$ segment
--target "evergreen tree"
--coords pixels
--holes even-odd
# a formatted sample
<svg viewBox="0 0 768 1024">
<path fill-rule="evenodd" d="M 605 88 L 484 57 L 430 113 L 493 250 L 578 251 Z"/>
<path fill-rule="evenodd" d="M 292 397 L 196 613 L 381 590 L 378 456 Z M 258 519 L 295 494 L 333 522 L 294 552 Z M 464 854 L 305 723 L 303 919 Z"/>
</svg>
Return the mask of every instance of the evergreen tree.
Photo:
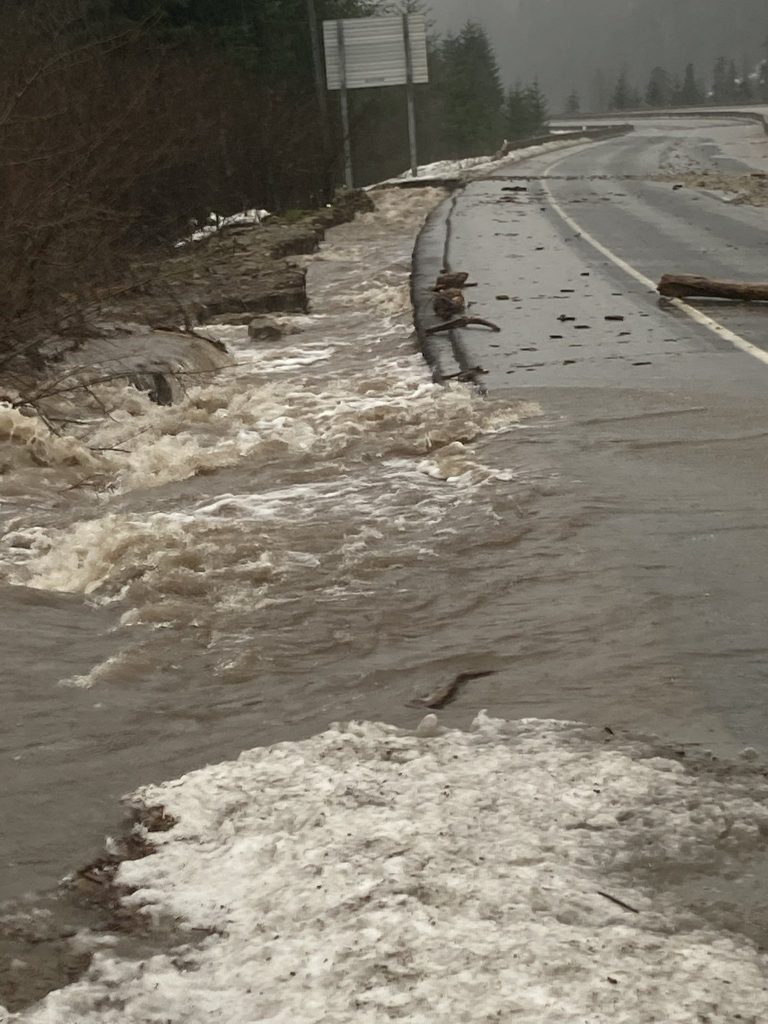
<svg viewBox="0 0 768 1024">
<path fill-rule="evenodd" d="M 728 66 L 728 87 L 727 102 L 737 102 L 739 98 L 738 88 L 739 82 L 739 78 L 735 60 L 731 59 Z"/>
<path fill-rule="evenodd" d="M 628 82 L 626 71 L 623 69 L 618 78 L 611 97 L 610 104 L 610 109 L 620 111 L 631 109 L 632 103 L 631 89 Z"/>
<path fill-rule="evenodd" d="M 634 86 L 630 85 L 628 93 L 629 105 L 630 103 L 629 110 L 635 110 L 640 109 L 642 105 L 642 100 L 640 91 Z"/>
<path fill-rule="evenodd" d="M 694 106 L 701 105 L 704 100 L 704 94 L 696 76 L 694 64 L 690 63 L 685 67 L 683 82 L 677 100 L 681 105 L 688 106 Z"/>
<path fill-rule="evenodd" d="M 734 55 L 740 68 L 740 55 L 745 54 L 754 70 L 760 57 L 759 47 L 768 26 L 766 0 L 485 0 L 489 23 L 502 28 L 504 12 L 515 11 L 515 24 L 504 43 L 505 66 L 515 68 L 513 75 L 527 81 L 536 70 L 548 95 L 566 97 L 572 87 L 581 93 L 583 110 L 606 110 L 619 69 L 626 66 L 629 79 L 642 84 L 643 93 L 653 66 L 683 69 L 687 61 L 695 61 L 709 91 L 711 70 L 718 54 Z M 609 87 L 601 101 L 594 95 L 593 76 L 600 67 L 608 69 Z M 459 0 L 442 0 L 442 7 L 459 7 Z"/>
<path fill-rule="evenodd" d="M 713 71 L 711 97 L 714 104 L 721 104 L 727 101 L 729 91 L 728 84 L 728 71 L 726 58 L 722 56 L 717 59 Z"/>
<path fill-rule="evenodd" d="M 713 73 L 713 82 L 711 96 L 712 101 L 716 104 L 720 104 L 736 102 L 739 98 L 739 78 L 735 60 L 726 61 L 725 57 L 721 57 L 716 61 Z"/>
<path fill-rule="evenodd" d="M 504 135 L 509 140 L 514 140 L 526 137 L 527 133 L 525 125 L 527 120 L 526 113 L 524 91 L 523 87 L 518 83 L 512 88 L 508 90 L 505 100 L 504 109 Z"/>
<path fill-rule="evenodd" d="M 763 102 L 768 102 L 768 59 L 761 62 L 758 69 L 756 87 L 759 100 Z"/>
<path fill-rule="evenodd" d="M 602 113 L 608 109 L 610 102 L 610 94 L 605 75 L 600 69 L 594 73 L 590 86 L 589 99 L 590 109 L 596 113 Z"/>
<path fill-rule="evenodd" d="M 503 136 L 504 116 L 504 94 L 497 62 L 492 46 L 484 30 L 476 23 L 469 21 L 457 36 L 446 36 L 440 47 L 435 86 L 439 91 L 441 116 L 451 156 L 458 158 L 489 153 L 497 148 Z"/>
<path fill-rule="evenodd" d="M 654 108 L 662 108 L 667 107 L 671 104 L 672 90 L 672 84 L 668 72 L 664 69 L 657 66 L 652 70 L 646 90 L 645 95 L 645 102 L 647 106 Z"/>
<path fill-rule="evenodd" d="M 526 87 L 524 94 L 524 99 L 527 116 L 527 127 L 531 136 L 543 133 L 548 130 L 548 119 L 549 115 L 547 103 L 537 79 Z"/>
<path fill-rule="evenodd" d="M 518 84 L 507 93 L 504 108 L 505 136 L 511 140 L 530 138 L 543 134 L 547 131 L 548 114 L 547 105 L 538 83 L 534 82 L 524 87 Z"/>
<path fill-rule="evenodd" d="M 736 100 L 739 102 L 751 102 L 755 99 L 753 85 L 750 75 L 750 70 L 745 60 L 740 79 L 736 82 Z"/>
<path fill-rule="evenodd" d="M 121 23 L 153 20 L 157 33 L 168 40 L 209 50 L 226 49 L 231 59 L 250 67 L 262 81 L 273 83 L 288 79 L 311 81 L 312 67 L 306 0 L 176 0 L 95 0 L 94 6 L 106 11 L 111 21 Z M 363 16 L 375 13 L 376 0 L 315 0 L 318 20 Z"/>
<path fill-rule="evenodd" d="M 580 97 L 578 91 L 574 89 L 570 93 L 566 102 L 566 114 L 573 115 L 580 113 L 581 107 Z"/>
</svg>

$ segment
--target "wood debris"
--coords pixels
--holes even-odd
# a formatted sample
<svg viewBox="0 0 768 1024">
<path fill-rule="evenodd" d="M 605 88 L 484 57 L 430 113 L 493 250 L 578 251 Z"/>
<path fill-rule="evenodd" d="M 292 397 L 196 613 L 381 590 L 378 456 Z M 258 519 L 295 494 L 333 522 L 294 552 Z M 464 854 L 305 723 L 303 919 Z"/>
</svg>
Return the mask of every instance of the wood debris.
<svg viewBox="0 0 768 1024">
<path fill-rule="evenodd" d="M 706 297 L 742 301 L 768 301 L 768 283 L 745 283 L 713 279 L 698 275 L 685 275 L 665 274 L 656 289 L 662 296 L 674 298 Z"/>
<path fill-rule="evenodd" d="M 458 673 L 452 681 L 440 687 L 424 698 L 417 698 L 411 705 L 437 710 L 441 709 L 455 700 L 460 690 L 468 681 L 489 676 L 495 674 L 494 670 L 487 671 Z"/>
<path fill-rule="evenodd" d="M 475 325 L 485 327 L 497 333 L 502 330 L 499 326 L 483 318 L 472 316 L 459 316 L 443 323 L 425 329 L 425 335 L 433 335 L 440 332 L 446 332 L 453 329 L 462 328 Z"/>
</svg>

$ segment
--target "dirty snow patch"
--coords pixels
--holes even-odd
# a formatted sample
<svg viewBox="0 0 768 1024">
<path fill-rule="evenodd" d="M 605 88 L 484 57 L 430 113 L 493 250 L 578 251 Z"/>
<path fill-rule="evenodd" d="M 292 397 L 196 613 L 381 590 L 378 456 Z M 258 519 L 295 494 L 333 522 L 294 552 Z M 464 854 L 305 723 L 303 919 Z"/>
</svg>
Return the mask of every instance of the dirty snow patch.
<svg viewBox="0 0 768 1024">
<path fill-rule="evenodd" d="M 193 242 L 202 240 L 227 228 L 242 226 L 255 226 L 260 224 L 270 216 L 270 212 L 264 209 L 253 208 L 227 216 L 223 216 L 216 213 L 210 213 L 206 223 L 194 231 L 186 238 L 176 243 L 176 248 L 181 247 Z"/>
<path fill-rule="evenodd" d="M 419 166 L 418 171 L 418 179 L 426 183 L 432 180 L 442 182 L 453 179 L 459 181 L 465 178 L 483 177 L 487 174 L 503 168 L 502 165 L 512 165 L 537 156 L 583 144 L 591 141 L 588 135 L 584 135 L 577 138 L 557 139 L 548 142 L 513 150 L 508 153 L 449 161 L 445 160 Z M 397 176 L 367 187 L 367 189 L 381 188 L 383 185 L 392 184 L 415 179 L 410 170 Z"/>
<path fill-rule="evenodd" d="M 767 958 L 744 938 L 711 930 L 678 914 L 668 900 L 654 900 L 640 879 L 650 868 L 695 870 L 758 850 L 768 823 L 768 811 L 753 780 L 724 782 L 687 771 L 680 763 L 616 741 L 605 743 L 573 724 L 531 721 L 509 723 L 480 714 L 469 732 L 443 730 L 432 714 L 413 733 L 370 722 L 337 727 L 305 741 L 259 749 L 136 794 L 138 803 L 162 807 L 178 822 L 169 832 L 154 834 L 156 854 L 122 865 L 117 879 L 132 890 L 123 903 L 135 910 L 197 930 L 188 945 L 137 963 L 97 951 L 89 975 L 22 1014 L 0 1018 L 34 1024 L 200 1024 L 204 1022 L 300 1024 L 381 1024 L 396 1019 L 421 1024 L 506 1020 L 545 1024 L 637 1024 L 639 1019 L 674 1024 L 768 1019 Z"/>
</svg>

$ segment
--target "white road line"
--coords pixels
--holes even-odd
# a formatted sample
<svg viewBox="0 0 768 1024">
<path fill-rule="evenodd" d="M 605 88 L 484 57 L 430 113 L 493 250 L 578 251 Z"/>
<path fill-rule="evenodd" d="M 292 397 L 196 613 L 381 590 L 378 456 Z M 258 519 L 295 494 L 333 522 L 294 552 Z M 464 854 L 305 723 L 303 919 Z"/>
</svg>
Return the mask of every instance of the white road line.
<svg viewBox="0 0 768 1024">
<path fill-rule="evenodd" d="M 656 284 L 595 238 L 573 219 L 558 203 L 545 181 L 542 181 L 543 187 L 551 205 L 560 218 L 586 242 L 624 272 L 652 292 L 657 293 Z M 714 333 L 717 337 L 729 342 L 735 347 L 768 366 L 768 352 L 756 346 L 709 316 L 680 299 L 669 299 L 668 302 L 696 323 Z M 542 173 L 547 175 L 568 157 L 564 156 L 557 159 L 547 166 Z"/>
</svg>

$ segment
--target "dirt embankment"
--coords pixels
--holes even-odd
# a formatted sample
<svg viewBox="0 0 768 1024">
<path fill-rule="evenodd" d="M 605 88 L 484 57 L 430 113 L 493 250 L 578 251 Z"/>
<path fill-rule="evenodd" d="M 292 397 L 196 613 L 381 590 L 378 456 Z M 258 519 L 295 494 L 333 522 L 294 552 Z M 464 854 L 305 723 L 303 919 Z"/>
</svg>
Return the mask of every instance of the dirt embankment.
<svg viewBox="0 0 768 1024">
<path fill-rule="evenodd" d="M 290 257 L 314 253 L 330 227 L 352 219 L 357 212 L 374 209 L 366 192 L 341 191 L 332 206 L 308 214 L 292 223 L 276 217 L 261 225 L 230 225 L 203 240 L 180 246 L 172 257 L 142 268 L 139 281 L 105 309 L 115 317 L 140 321 L 154 328 L 167 329 L 183 325 L 188 329 L 225 318 L 274 312 L 293 313 L 306 311 L 305 269 L 298 266 Z"/>
<path fill-rule="evenodd" d="M 79 385 L 124 377 L 162 404 L 170 404 L 183 394 L 185 379 L 215 371 L 230 361 L 224 347 L 206 336 L 205 325 L 219 323 L 245 323 L 262 313 L 299 313 L 307 310 L 306 271 L 293 257 L 314 253 L 329 228 L 352 219 L 359 212 L 373 209 L 373 203 L 365 192 L 343 190 L 337 196 L 334 204 L 291 221 L 276 217 L 263 224 L 234 224 L 203 238 L 180 245 L 171 254 L 135 265 L 131 281 L 104 294 L 72 327 L 31 347 L 23 368 L 15 361 L 4 379 L 0 378 L 0 399 L 9 395 L 14 404 L 40 406 L 47 396 Z"/>
<path fill-rule="evenodd" d="M 178 249 L 170 258 L 144 266 L 145 286 L 109 298 L 95 312 L 86 334 L 51 339 L 47 362 L 39 374 L 40 388 L 71 385 L 61 379 L 105 375 L 123 376 L 150 389 L 155 375 L 173 392 L 169 397 L 156 380 L 156 399 L 173 398 L 191 375 L 212 372 L 231 361 L 227 353 L 205 338 L 205 324 L 243 322 L 266 313 L 304 311 L 307 307 L 305 272 L 293 257 L 314 252 L 330 227 L 351 220 L 356 213 L 374 209 L 367 193 L 343 192 L 332 207 L 310 213 L 293 224 L 276 219 L 263 225 L 235 226 Z M 72 875 L 68 884 L 53 892 L 29 895 L 13 906 L 0 907 L 0 1006 L 15 1011 L 43 997 L 47 992 L 80 978 L 98 949 L 121 950 L 129 957 L 142 958 L 168 946 L 168 933 L 124 911 L 111 881 L 122 859 L 142 856 L 151 850 L 151 838 L 143 844 L 131 828 L 121 842 L 111 843 L 110 853 Z M 166 828 L 162 815 L 149 810 L 140 817 L 141 828 L 149 833 Z M 87 403 L 86 390 L 76 400 Z M 50 417 L 54 429 L 60 421 Z"/>
</svg>

